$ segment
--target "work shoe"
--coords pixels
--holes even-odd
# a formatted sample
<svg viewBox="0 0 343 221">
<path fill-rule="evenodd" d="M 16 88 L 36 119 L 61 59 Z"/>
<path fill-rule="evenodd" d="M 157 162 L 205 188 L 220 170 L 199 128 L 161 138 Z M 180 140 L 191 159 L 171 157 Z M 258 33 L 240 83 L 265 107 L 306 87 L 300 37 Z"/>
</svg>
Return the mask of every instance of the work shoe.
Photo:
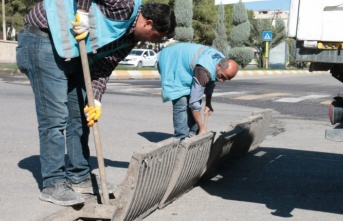
<svg viewBox="0 0 343 221">
<path fill-rule="evenodd" d="M 62 206 L 71 206 L 81 204 L 85 203 L 85 199 L 78 193 L 73 190 L 69 182 L 62 182 L 44 188 L 41 193 L 39 199 L 40 197 L 40 200 L 49 202 Z"/>
<path fill-rule="evenodd" d="M 82 182 L 77 184 L 73 183 L 71 183 L 72 187 L 74 191 L 80 193 L 97 195 L 102 193 L 101 188 L 101 182 L 99 177 L 93 174 L 91 174 L 91 176 L 87 178 L 83 181 Z M 117 187 L 113 184 L 107 182 L 108 193 L 110 194 L 114 192 Z"/>
</svg>

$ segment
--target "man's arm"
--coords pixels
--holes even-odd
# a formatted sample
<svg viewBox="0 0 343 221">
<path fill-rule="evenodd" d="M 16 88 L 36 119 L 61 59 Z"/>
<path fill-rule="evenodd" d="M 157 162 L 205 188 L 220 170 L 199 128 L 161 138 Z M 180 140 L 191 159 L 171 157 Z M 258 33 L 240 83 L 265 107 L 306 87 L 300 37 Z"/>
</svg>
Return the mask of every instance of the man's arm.
<svg viewBox="0 0 343 221">
<path fill-rule="evenodd" d="M 189 102 L 189 106 L 192 111 L 193 117 L 197 124 L 199 129 L 199 133 L 197 134 L 202 134 L 206 132 L 206 128 L 205 128 L 202 120 L 201 111 L 201 104 L 203 95 L 206 89 L 206 105 L 206 106 L 204 111 L 207 112 L 212 111 L 212 107 L 210 105 L 210 111 L 207 105 L 207 104 L 210 104 L 211 97 L 209 97 L 209 103 L 208 102 L 208 94 L 212 95 L 213 89 L 211 93 L 211 91 L 209 87 L 208 89 L 208 85 L 210 81 L 210 76 L 207 70 L 201 66 L 196 66 L 194 70 L 194 76 L 191 91 Z"/>
<path fill-rule="evenodd" d="M 193 80 L 190 97 L 189 102 L 189 106 L 192 112 L 192 114 L 196 123 L 197 123 L 199 130 L 199 134 L 205 133 L 206 132 L 202 121 L 201 111 L 201 107 L 202 99 L 205 89 L 205 87 L 202 87 L 199 83 L 196 77 L 194 77 Z"/>
<path fill-rule="evenodd" d="M 105 92 L 106 88 L 106 85 L 108 81 L 110 76 L 117 66 L 120 61 L 128 55 L 134 46 L 132 46 L 117 51 L 109 56 L 106 57 L 94 63 L 94 64 L 91 70 L 92 88 L 93 88 L 94 98 L 100 101 L 102 96 Z"/>
<path fill-rule="evenodd" d="M 215 82 L 214 81 L 210 81 L 206 86 L 205 93 L 206 97 L 206 101 L 204 113 L 205 114 L 211 115 L 213 111 L 213 109 L 211 103 L 212 96 L 215 85 Z"/>
<path fill-rule="evenodd" d="M 78 0 L 77 3 L 77 9 L 85 12 L 88 12 L 91 4 L 91 0 Z"/>
</svg>

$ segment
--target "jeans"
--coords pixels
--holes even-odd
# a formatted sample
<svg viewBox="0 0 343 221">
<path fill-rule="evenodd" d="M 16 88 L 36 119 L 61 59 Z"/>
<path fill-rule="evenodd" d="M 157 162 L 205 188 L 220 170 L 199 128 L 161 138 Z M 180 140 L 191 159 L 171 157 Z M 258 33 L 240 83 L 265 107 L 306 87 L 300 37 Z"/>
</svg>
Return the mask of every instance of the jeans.
<svg viewBox="0 0 343 221">
<path fill-rule="evenodd" d="M 197 134 L 198 130 L 198 126 L 196 123 L 191 110 L 188 105 L 189 103 L 189 96 L 184 96 L 182 97 L 172 101 L 173 107 L 173 119 L 174 133 L 174 137 L 179 139 L 182 140 L 187 137 L 191 134 Z"/>
<path fill-rule="evenodd" d="M 90 153 L 88 145 L 89 129 L 83 112 L 83 108 L 87 102 L 81 62 L 79 58 L 68 61 L 58 56 L 55 49 L 51 43 L 50 38 L 41 36 L 24 31 L 21 31 L 18 36 L 18 45 L 16 55 L 18 67 L 29 79 L 34 95 L 38 126 L 40 146 L 40 152 L 41 172 L 43 180 L 43 187 L 68 180 L 74 183 L 82 182 L 90 173 L 91 169 L 89 163 L 89 159 Z M 67 151 L 67 157 L 64 156 Z"/>
</svg>

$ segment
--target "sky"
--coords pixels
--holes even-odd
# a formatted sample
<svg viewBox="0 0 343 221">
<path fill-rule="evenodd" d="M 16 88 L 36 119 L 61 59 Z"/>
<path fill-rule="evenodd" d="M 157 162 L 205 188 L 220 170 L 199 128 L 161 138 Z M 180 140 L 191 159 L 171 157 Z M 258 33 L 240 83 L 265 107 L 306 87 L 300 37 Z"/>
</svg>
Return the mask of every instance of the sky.
<svg viewBox="0 0 343 221">
<path fill-rule="evenodd" d="M 290 4 L 290 0 L 268 0 L 270 1 L 266 1 L 248 2 L 244 3 L 246 8 L 246 9 L 253 10 L 257 10 L 255 11 L 262 10 L 289 10 Z"/>
</svg>

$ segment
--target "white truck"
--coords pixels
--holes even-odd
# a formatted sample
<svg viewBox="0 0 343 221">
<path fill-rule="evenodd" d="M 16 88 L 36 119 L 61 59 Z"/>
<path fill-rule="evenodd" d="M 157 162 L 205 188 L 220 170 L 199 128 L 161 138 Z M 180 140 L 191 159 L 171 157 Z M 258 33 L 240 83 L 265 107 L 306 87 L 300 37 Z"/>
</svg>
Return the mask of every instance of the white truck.
<svg viewBox="0 0 343 221">
<path fill-rule="evenodd" d="M 343 83 L 343 28 L 341 28 L 343 21 L 343 0 L 290 0 L 290 9 L 288 25 L 288 37 L 296 39 L 296 60 L 298 61 L 311 62 L 309 69 L 311 71 L 330 71 L 332 76 Z M 339 93 L 333 100 L 329 110 L 330 120 L 332 124 L 343 123 L 343 93 Z M 326 139 L 337 141 L 343 141 L 343 130 L 340 125 L 334 129 L 330 129 L 326 130 Z"/>
</svg>

